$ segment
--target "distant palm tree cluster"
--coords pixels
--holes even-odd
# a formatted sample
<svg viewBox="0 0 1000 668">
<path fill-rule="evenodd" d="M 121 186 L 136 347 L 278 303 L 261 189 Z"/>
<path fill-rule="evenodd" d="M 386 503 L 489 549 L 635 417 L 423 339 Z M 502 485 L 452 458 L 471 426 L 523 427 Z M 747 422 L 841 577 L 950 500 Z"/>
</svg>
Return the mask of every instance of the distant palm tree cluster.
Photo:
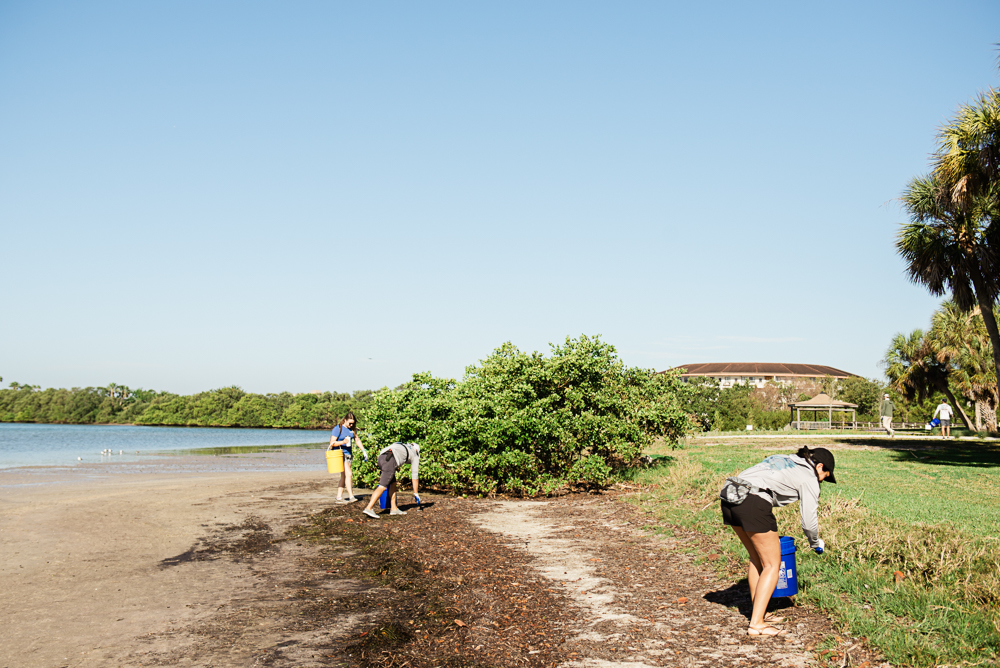
<svg viewBox="0 0 1000 668">
<path fill-rule="evenodd" d="M 930 174 L 911 179 L 901 199 L 910 220 L 900 228 L 895 248 L 905 260 L 910 279 L 926 287 L 933 295 L 951 296 L 934 315 L 929 331 L 916 330 L 909 335 L 897 334 L 885 358 L 886 370 L 894 388 L 906 397 L 922 398 L 937 390 L 947 396 L 968 428 L 973 426 L 962 404 L 975 404 L 977 427 L 997 431 L 996 410 L 1000 400 L 996 384 L 1000 371 L 1000 325 L 995 314 L 1000 293 L 1000 90 L 990 88 L 959 108 L 957 115 L 938 132 L 938 148 L 932 160 Z"/>
<path fill-rule="evenodd" d="M 909 334 L 898 333 L 893 338 L 884 358 L 883 363 L 892 387 L 909 401 L 923 401 L 937 392 L 944 394 L 968 429 L 996 431 L 997 378 L 992 355 L 992 347 L 984 320 L 978 306 L 965 312 L 949 299 L 932 316 L 930 330 L 917 329 Z M 970 418 L 964 407 L 971 404 L 975 408 L 974 418 Z"/>
</svg>

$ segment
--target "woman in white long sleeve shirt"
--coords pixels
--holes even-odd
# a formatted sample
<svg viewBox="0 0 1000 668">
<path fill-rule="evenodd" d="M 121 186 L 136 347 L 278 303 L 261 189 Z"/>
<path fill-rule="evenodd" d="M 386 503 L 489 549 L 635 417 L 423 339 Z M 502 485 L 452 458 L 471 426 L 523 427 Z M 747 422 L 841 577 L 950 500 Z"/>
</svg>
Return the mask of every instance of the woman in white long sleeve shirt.
<svg viewBox="0 0 1000 668">
<path fill-rule="evenodd" d="M 811 547 L 821 554 L 825 543 L 820 539 L 817 513 L 821 481 L 836 482 L 833 472 L 835 463 L 832 453 L 824 448 L 810 449 L 804 446 L 794 455 L 774 455 L 739 474 L 736 479 L 749 484 L 741 486 L 748 492 L 744 501 L 738 504 L 728 502 L 730 487 L 739 487 L 729 480 L 720 494 L 722 499 L 721 508 L 724 524 L 731 526 L 749 553 L 748 579 L 753 606 L 748 632 L 752 636 L 771 636 L 785 633 L 768 623 L 765 617 L 766 609 L 778 581 L 781 556 L 780 539 L 772 508 L 799 501 L 803 531 Z"/>
</svg>

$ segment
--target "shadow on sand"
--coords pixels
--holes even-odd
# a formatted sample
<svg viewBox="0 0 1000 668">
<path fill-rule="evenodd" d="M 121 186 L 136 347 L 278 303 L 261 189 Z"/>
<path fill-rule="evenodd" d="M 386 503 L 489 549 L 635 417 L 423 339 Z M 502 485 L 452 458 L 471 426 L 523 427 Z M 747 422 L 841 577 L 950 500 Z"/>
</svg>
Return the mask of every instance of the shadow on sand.
<svg viewBox="0 0 1000 668">
<path fill-rule="evenodd" d="M 749 620 L 752 612 L 752 601 L 749 595 L 749 585 L 747 579 L 743 579 L 725 589 L 708 592 L 703 597 L 706 601 L 735 609 Z M 786 597 L 771 598 L 767 609 L 770 612 L 795 606 L 792 600 Z"/>
</svg>

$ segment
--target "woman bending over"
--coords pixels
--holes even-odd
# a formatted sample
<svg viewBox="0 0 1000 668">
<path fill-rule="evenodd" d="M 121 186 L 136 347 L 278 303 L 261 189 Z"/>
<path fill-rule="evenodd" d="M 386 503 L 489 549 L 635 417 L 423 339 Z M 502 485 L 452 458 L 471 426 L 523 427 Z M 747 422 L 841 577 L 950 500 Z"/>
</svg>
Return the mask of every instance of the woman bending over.
<svg viewBox="0 0 1000 668">
<path fill-rule="evenodd" d="M 822 554 L 825 545 L 820 538 L 817 513 L 821 481 L 836 483 L 834 475 L 834 457 L 828 449 L 803 447 L 794 455 L 775 455 L 729 479 L 720 494 L 723 522 L 732 527 L 749 554 L 748 579 L 753 606 L 748 632 L 752 636 L 774 636 L 786 633 L 769 624 L 781 620 L 765 618 L 767 607 L 778 581 L 781 557 L 780 539 L 773 509 L 799 501 L 802 527 L 811 548 Z"/>
</svg>

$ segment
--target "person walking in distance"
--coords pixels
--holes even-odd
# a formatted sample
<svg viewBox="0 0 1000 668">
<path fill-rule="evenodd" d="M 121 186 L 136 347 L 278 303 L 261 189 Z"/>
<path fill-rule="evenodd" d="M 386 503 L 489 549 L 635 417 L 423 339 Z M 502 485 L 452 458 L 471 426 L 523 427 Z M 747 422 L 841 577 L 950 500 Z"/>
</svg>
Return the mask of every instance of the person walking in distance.
<svg viewBox="0 0 1000 668">
<path fill-rule="evenodd" d="M 421 502 L 418 493 L 418 473 L 420 446 L 414 443 L 400 443 L 396 442 L 380 451 L 377 460 L 378 465 L 381 473 L 378 485 L 374 491 L 367 506 L 362 512 L 367 516 L 378 519 L 378 515 L 373 509 L 377 500 L 385 490 L 389 489 L 390 515 L 406 515 L 405 511 L 400 510 L 397 505 L 395 474 L 398 469 L 406 464 L 410 464 L 413 496 L 418 506 Z"/>
<path fill-rule="evenodd" d="M 952 408 L 947 402 L 943 402 L 937 406 L 931 419 L 937 418 L 940 413 L 940 425 L 942 438 L 951 438 L 950 429 L 953 412 Z"/>
<path fill-rule="evenodd" d="M 888 393 L 885 393 L 881 406 L 880 413 L 882 426 L 887 432 L 890 437 L 894 437 L 894 432 L 892 428 L 892 421 L 894 409 L 894 404 L 890 399 Z"/>
<path fill-rule="evenodd" d="M 720 492 L 723 523 L 732 527 L 749 554 L 748 579 L 753 606 L 747 636 L 776 636 L 786 633 L 772 625 L 784 620 L 765 613 L 778 581 L 781 562 L 781 544 L 773 508 L 799 501 L 802 529 L 812 549 L 821 555 L 826 546 L 819 536 L 818 507 L 821 481 L 835 483 L 833 454 L 827 449 L 802 447 L 793 455 L 775 455 L 729 479 Z"/>
</svg>

